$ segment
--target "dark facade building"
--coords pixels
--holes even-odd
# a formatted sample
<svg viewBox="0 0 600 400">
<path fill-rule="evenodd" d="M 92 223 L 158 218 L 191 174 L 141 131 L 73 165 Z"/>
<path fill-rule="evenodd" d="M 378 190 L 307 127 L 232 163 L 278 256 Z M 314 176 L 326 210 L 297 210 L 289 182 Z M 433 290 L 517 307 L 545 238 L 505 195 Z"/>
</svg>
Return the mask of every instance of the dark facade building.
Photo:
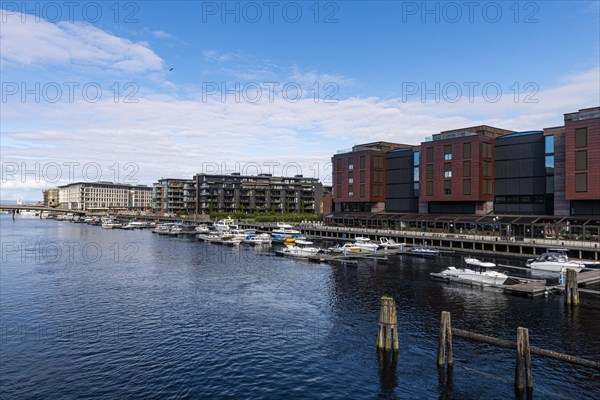
<svg viewBox="0 0 600 400">
<path fill-rule="evenodd" d="M 386 201 L 385 208 L 387 212 L 410 213 L 418 213 L 419 209 L 419 172 L 420 146 L 401 148 L 389 151 L 386 155 Z"/>
<path fill-rule="evenodd" d="M 386 164 L 386 152 L 392 149 L 410 147 L 406 145 L 386 142 L 375 142 L 355 146 L 350 150 L 339 151 L 332 159 L 333 167 L 333 187 L 335 211 L 375 212 L 384 211 L 386 199 L 386 183 L 385 178 Z"/>
<path fill-rule="evenodd" d="M 420 197 L 419 212 L 435 214 L 487 214 L 493 211 L 494 189 L 494 138 L 515 132 L 484 125 L 442 132 L 433 136 L 432 141 L 421 143 L 420 168 Z"/>
<path fill-rule="evenodd" d="M 191 179 L 180 179 L 164 178 L 153 184 L 152 206 L 154 211 L 170 214 L 174 213 L 195 214 L 196 198 L 195 180 Z"/>
<path fill-rule="evenodd" d="M 280 212 L 295 212 L 318 213 L 320 202 L 323 196 L 323 186 L 316 178 L 306 178 L 301 175 L 293 177 L 274 177 L 270 174 L 261 174 L 257 176 L 247 176 L 233 173 L 229 175 L 217 175 L 199 174 L 195 176 L 197 192 L 196 207 L 196 214 L 205 214 L 212 211 L 239 212 L 271 211 Z"/>
<path fill-rule="evenodd" d="M 554 161 L 546 163 L 548 151 L 549 157 L 553 158 L 553 152 L 552 136 L 544 136 L 544 131 L 530 131 L 504 135 L 496 138 L 494 146 L 494 195 L 494 212 L 498 214 L 508 214 L 527 215 L 531 214 L 544 215 L 553 215 L 553 191 L 552 182 L 554 170 Z"/>
<path fill-rule="evenodd" d="M 565 166 L 566 198 L 570 203 L 570 215 L 600 215 L 600 107 L 582 109 L 577 112 L 564 114 L 565 128 Z"/>
</svg>

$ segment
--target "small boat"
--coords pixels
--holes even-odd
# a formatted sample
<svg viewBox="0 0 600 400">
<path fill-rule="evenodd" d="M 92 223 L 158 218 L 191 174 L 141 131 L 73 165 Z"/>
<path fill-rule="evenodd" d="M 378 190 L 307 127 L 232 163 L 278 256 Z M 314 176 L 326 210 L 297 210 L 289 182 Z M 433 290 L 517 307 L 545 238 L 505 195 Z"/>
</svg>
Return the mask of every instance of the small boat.
<svg viewBox="0 0 600 400">
<path fill-rule="evenodd" d="M 20 209 L 19 214 L 21 217 L 39 217 L 40 215 L 40 211 L 36 210 L 21 210 Z"/>
<path fill-rule="evenodd" d="M 271 235 L 270 235 L 267 233 L 262 233 L 258 235 L 257 234 L 257 238 L 261 240 L 262 243 L 260 244 L 265 245 L 270 245 L 272 244 L 272 240 Z"/>
<path fill-rule="evenodd" d="M 263 243 L 261 239 L 255 235 L 249 235 L 241 241 L 244 242 L 242 243 L 253 245 L 260 245 Z"/>
<path fill-rule="evenodd" d="M 200 225 L 195 228 L 195 232 L 196 232 L 199 234 L 206 234 L 210 232 L 210 230 L 208 226 L 204 224 L 202 225 Z"/>
<path fill-rule="evenodd" d="M 485 262 L 472 258 L 465 258 L 463 267 L 458 268 L 451 266 L 440 273 L 431 273 L 430 276 L 433 279 L 440 279 L 462 283 L 484 285 L 502 285 L 509 277 L 504 273 L 488 270 L 496 266 L 496 264 L 489 262 Z"/>
<path fill-rule="evenodd" d="M 370 252 L 375 252 L 379 247 L 380 246 L 372 242 L 369 238 L 365 237 L 355 237 L 354 241 L 355 239 L 354 245 L 358 247 L 363 251 Z"/>
<path fill-rule="evenodd" d="M 221 241 L 221 235 L 214 231 L 207 233 L 202 233 L 197 235 L 198 240 L 206 242 L 213 243 Z"/>
<path fill-rule="evenodd" d="M 51 212 L 49 211 L 43 211 L 40 216 L 43 219 L 47 219 L 51 218 Z"/>
<path fill-rule="evenodd" d="M 296 238 L 302 235 L 299 230 L 294 229 L 291 225 L 283 223 L 277 223 L 277 228 L 272 231 L 271 233 L 274 240 L 278 240 L 283 241 L 289 238 Z"/>
<path fill-rule="evenodd" d="M 407 251 L 407 254 L 424 257 L 428 257 L 432 258 L 438 256 L 439 254 L 439 250 L 435 249 L 430 249 L 424 246 L 420 247 L 411 248 L 411 249 Z"/>
<path fill-rule="evenodd" d="M 316 255 L 322 250 L 317 247 L 313 246 L 313 242 L 308 241 L 304 240 L 296 240 L 295 245 L 293 246 L 287 246 L 282 249 L 281 253 L 286 256 L 299 257 L 307 257 Z"/>
<path fill-rule="evenodd" d="M 559 252 L 546 252 L 536 259 L 529 259 L 526 264 L 526 265 L 532 269 L 554 272 L 558 273 L 567 269 L 573 269 L 578 272 L 585 268 L 584 263 L 569 260 L 568 256 Z"/>
<path fill-rule="evenodd" d="M 105 229 L 114 229 L 121 228 L 122 226 L 122 224 L 117 222 L 114 220 L 106 220 L 102 223 L 101 227 Z"/>
<path fill-rule="evenodd" d="M 131 229 L 141 229 L 149 227 L 149 225 L 147 222 L 143 221 L 136 220 L 132 220 L 127 224 L 130 228 Z"/>
<path fill-rule="evenodd" d="M 151 231 L 160 235 L 166 235 L 170 234 L 172 226 L 176 224 L 170 223 L 165 223 L 161 224 L 159 224 Z"/>
<path fill-rule="evenodd" d="M 219 220 L 217 223 L 213 224 L 213 228 L 217 230 L 217 231 L 221 231 L 225 232 L 230 230 L 233 229 L 238 229 L 238 225 L 235 225 L 235 221 L 228 217 L 227 219 Z"/>
<path fill-rule="evenodd" d="M 405 245 L 405 243 L 396 243 L 393 239 L 389 239 L 386 237 L 381 237 L 379 246 L 385 249 L 387 249 L 392 250 L 390 249 L 398 250 L 402 249 Z"/>
</svg>

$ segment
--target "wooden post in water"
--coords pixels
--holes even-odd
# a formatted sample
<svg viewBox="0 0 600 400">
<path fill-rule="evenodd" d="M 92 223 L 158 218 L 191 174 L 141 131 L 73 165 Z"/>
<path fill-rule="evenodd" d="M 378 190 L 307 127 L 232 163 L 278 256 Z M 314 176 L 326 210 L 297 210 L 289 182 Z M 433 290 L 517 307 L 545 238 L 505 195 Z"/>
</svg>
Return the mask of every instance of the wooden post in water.
<svg viewBox="0 0 600 400">
<path fill-rule="evenodd" d="M 380 350 L 390 351 L 392 348 L 395 353 L 399 350 L 398 340 L 397 323 L 395 300 L 391 297 L 383 296 L 381 299 L 381 308 L 378 328 L 377 345 L 377 349 Z"/>
<path fill-rule="evenodd" d="M 567 305 L 578 306 L 580 302 L 579 301 L 577 271 L 573 269 L 567 269 L 566 279 L 565 286 L 565 302 Z"/>
<path fill-rule="evenodd" d="M 448 354 L 448 364 L 449 366 L 453 365 L 452 337 L 451 316 L 450 312 L 444 311 L 443 310 L 441 314 L 440 329 L 438 347 L 438 352 L 437 363 L 438 367 L 444 366 L 446 357 L 446 350 Z"/>
<path fill-rule="evenodd" d="M 528 334 L 528 329 L 526 328 L 518 327 L 517 332 L 517 356 L 515 374 L 515 386 L 519 391 L 525 388 L 525 378 L 527 382 L 527 388 L 530 389 L 533 387 L 531 364 L 531 357 Z"/>
</svg>

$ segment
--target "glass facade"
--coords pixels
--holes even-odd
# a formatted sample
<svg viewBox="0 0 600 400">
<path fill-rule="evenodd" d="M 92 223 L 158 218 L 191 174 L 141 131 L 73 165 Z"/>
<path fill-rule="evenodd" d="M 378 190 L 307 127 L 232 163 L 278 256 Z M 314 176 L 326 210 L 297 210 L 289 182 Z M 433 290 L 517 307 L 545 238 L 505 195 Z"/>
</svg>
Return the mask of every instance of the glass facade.
<svg viewBox="0 0 600 400">
<path fill-rule="evenodd" d="M 546 181 L 546 193 L 550 194 L 554 193 L 554 135 L 548 135 L 544 137 L 545 157 Z"/>
</svg>

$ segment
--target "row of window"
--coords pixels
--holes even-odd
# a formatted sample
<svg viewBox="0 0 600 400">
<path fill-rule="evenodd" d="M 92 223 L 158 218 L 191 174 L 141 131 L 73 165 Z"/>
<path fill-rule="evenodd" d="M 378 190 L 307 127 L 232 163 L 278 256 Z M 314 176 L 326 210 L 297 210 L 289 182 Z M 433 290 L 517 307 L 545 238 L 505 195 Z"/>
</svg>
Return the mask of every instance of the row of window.
<svg viewBox="0 0 600 400">
<path fill-rule="evenodd" d="M 493 191 L 493 180 L 486 179 L 482 181 L 482 195 L 491 195 Z M 471 184 L 471 179 L 463 179 L 463 186 L 462 195 L 472 195 Z M 444 184 L 443 189 L 445 195 L 452 195 L 452 181 L 448 180 L 444 180 Z M 433 196 L 433 181 L 426 181 L 426 196 Z"/>
<path fill-rule="evenodd" d="M 484 158 L 492 158 L 492 143 L 482 143 L 482 153 Z M 463 144 L 463 150 L 462 154 L 464 159 L 468 159 L 472 157 L 471 148 L 471 144 L 472 143 L 468 142 Z M 452 152 L 452 145 L 444 145 L 444 161 L 450 161 L 453 159 Z M 425 151 L 426 151 L 426 157 L 425 155 L 426 162 L 434 162 L 433 147 L 427 147 Z M 418 154 L 415 158 L 418 159 Z"/>
</svg>

